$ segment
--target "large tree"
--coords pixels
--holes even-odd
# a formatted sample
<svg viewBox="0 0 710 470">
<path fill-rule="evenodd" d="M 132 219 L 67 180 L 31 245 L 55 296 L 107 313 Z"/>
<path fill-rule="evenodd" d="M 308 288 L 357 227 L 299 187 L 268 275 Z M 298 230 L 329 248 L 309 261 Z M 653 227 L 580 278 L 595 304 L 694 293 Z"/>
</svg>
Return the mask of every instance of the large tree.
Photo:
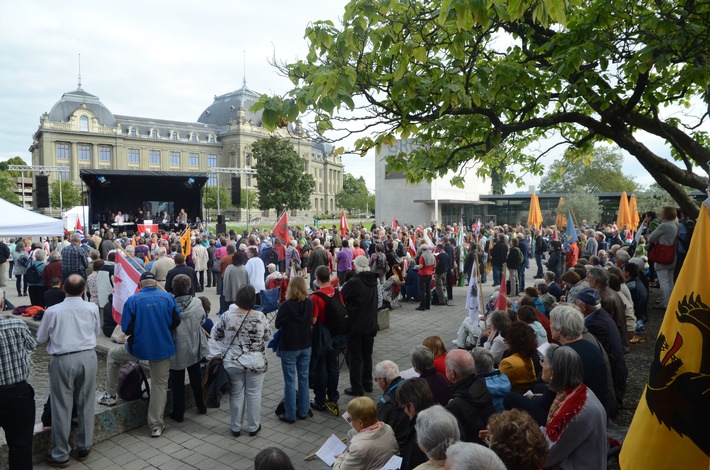
<svg viewBox="0 0 710 470">
<path fill-rule="evenodd" d="M 15 192 L 17 185 L 13 180 L 11 175 L 9 171 L 0 170 L 0 198 L 6 200 L 6 201 L 19 206 L 20 204 L 20 200 L 19 196 Z"/>
<path fill-rule="evenodd" d="M 257 173 L 258 207 L 261 210 L 275 209 L 278 215 L 287 210 L 297 210 L 310 209 L 311 205 L 310 199 L 315 187 L 315 181 L 313 175 L 304 171 L 305 160 L 301 159 L 289 141 L 275 136 L 257 140 L 251 147 L 253 156 L 256 160 L 255 168 Z"/>
<path fill-rule="evenodd" d="M 219 208 L 222 209 L 227 208 L 232 206 L 230 191 L 225 187 L 209 186 L 204 188 L 203 197 L 203 204 L 205 208 L 215 210 Z"/>
<path fill-rule="evenodd" d="M 387 158 L 392 171 L 403 171 L 412 180 L 430 179 L 475 160 L 483 164 L 477 173 L 487 177 L 500 163 L 497 154 L 507 155 L 505 181 L 522 184 L 525 173 L 542 174 L 540 159 L 548 150 L 529 145 L 555 134 L 559 144 L 586 147 L 598 141 L 611 141 L 634 156 L 682 208 L 697 215 L 698 209 L 681 185 L 704 190 L 707 180 L 694 172 L 710 164 L 706 118 L 710 101 L 710 2 L 683 0 L 651 1 L 510 0 L 504 3 L 492 0 L 352 0 L 346 5 L 341 27 L 329 21 L 314 22 L 305 29 L 310 51 L 305 59 L 280 66 L 296 87 L 284 97 L 263 96 L 253 109 L 263 109 L 263 124 L 270 129 L 296 120 L 301 113 L 313 112 L 319 132 L 344 126 L 352 132 L 366 131 L 355 143 L 355 151 L 362 153 L 401 138 L 416 137 L 422 149 Z M 662 139 L 672 151 L 669 159 L 647 144 L 640 131 Z"/>
<path fill-rule="evenodd" d="M 0 170 L 9 172 L 10 176 L 17 177 L 21 177 L 21 172 L 17 171 L 11 171 L 8 169 L 9 165 L 28 165 L 20 156 L 16 156 L 11 158 L 5 161 L 0 162 Z M 25 173 L 25 178 L 31 178 L 32 174 Z"/>
<path fill-rule="evenodd" d="M 567 193 L 578 191 L 594 193 L 601 192 L 620 192 L 625 191 L 629 193 L 636 191 L 640 188 L 632 177 L 625 176 L 622 171 L 623 155 L 616 150 L 602 147 L 597 147 L 592 149 L 567 149 L 564 159 L 555 161 L 549 168 L 541 180 L 540 187 L 540 192 Z"/>
<path fill-rule="evenodd" d="M 61 194 L 60 191 L 60 182 L 56 180 L 50 184 L 50 202 L 53 207 L 61 207 L 65 210 L 69 209 L 75 206 L 81 205 L 82 200 L 80 190 L 70 181 L 61 181 Z"/>
<path fill-rule="evenodd" d="M 368 209 L 369 197 L 369 192 L 363 177 L 356 178 L 352 175 L 348 173 L 344 173 L 343 178 L 343 190 L 336 195 L 335 202 L 338 207 L 346 209 L 349 213 L 354 214 L 364 213 Z"/>
</svg>

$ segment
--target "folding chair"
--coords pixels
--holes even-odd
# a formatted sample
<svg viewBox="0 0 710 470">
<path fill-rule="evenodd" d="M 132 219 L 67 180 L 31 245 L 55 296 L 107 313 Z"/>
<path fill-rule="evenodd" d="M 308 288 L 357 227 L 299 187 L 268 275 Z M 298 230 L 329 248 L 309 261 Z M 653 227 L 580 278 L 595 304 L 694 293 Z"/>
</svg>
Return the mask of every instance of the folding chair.
<svg viewBox="0 0 710 470">
<path fill-rule="evenodd" d="M 254 309 L 261 311 L 268 317 L 268 313 L 272 313 L 277 311 L 279 306 L 280 292 L 280 287 L 268 290 L 261 290 L 261 305 L 255 305 Z"/>
</svg>

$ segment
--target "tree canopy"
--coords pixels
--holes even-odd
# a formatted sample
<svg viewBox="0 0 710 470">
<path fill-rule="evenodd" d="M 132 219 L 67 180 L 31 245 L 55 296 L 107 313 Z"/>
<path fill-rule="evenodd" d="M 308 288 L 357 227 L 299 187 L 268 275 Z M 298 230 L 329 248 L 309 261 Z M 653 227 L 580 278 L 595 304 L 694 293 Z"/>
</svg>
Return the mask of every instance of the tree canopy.
<svg viewBox="0 0 710 470">
<path fill-rule="evenodd" d="M 370 195 L 363 177 L 356 178 L 352 175 L 348 173 L 343 173 L 343 190 L 336 195 L 335 201 L 337 206 L 345 209 L 352 214 L 364 213 L 368 209 L 369 197 Z M 370 206 L 373 210 L 375 206 Z"/>
<path fill-rule="evenodd" d="M 591 223 L 596 223 L 601 221 L 602 209 L 598 197 L 587 192 L 584 188 L 578 187 L 569 192 L 567 197 L 565 198 L 563 206 L 554 212 L 567 218 L 568 211 L 572 213 L 576 223 L 581 223 L 582 220 L 586 220 Z"/>
<path fill-rule="evenodd" d="M 62 207 L 66 210 L 75 206 L 81 205 L 82 199 L 79 189 L 70 181 L 61 181 L 61 205 L 60 202 L 60 182 L 56 180 L 50 184 L 50 202 L 53 207 Z"/>
<path fill-rule="evenodd" d="M 12 177 L 8 171 L 0 170 L 0 197 L 8 202 L 19 206 L 21 203 L 19 196 L 14 192 L 17 186 Z"/>
<path fill-rule="evenodd" d="M 16 156 L 11 158 L 5 161 L 0 162 L 0 170 L 8 172 L 9 175 L 13 177 L 20 177 L 22 172 L 16 171 L 9 171 L 9 165 L 28 165 L 20 156 Z M 25 173 L 26 177 L 30 177 L 31 179 L 31 174 Z"/>
<path fill-rule="evenodd" d="M 255 168 L 257 173 L 258 207 L 261 210 L 275 209 L 278 215 L 287 210 L 302 210 L 311 208 L 310 197 L 315 189 L 315 181 L 312 175 L 304 171 L 305 161 L 296 152 L 289 141 L 275 136 L 257 140 L 252 146 L 252 154 L 256 161 Z"/>
<path fill-rule="evenodd" d="M 203 197 L 203 204 L 206 209 L 216 210 L 218 207 L 218 194 L 219 196 L 219 208 L 227 208 L 232 206 L 230 191 L 226 187 L 220 186 L 209 186 L 204 188 Z"/>
<path fill-rule="evenodd" d="M 591 149 L 567 149 L 564 159 L 555 161 L 547 170 L 540 183 L 540 191 L 556 193 L 587 192 L 593 193 L 604 192 L 620 192 L 625 191 L 629 193 L 636 191 L 640 188 L 632 177 L 625 176 L 622 171 L 623 155 L 617 151 L 607 148 L 598 147 Z"/>
<path fill-rule="evenodd" d="M 522 184 L 525 173 L 542 174 L 540 160 L 550 149 L 533 148 L 530 144 L 551 136 L 558 138 L 555 144 L 585 148 L 599 141 L 613 142 L 636 158 L 653 177 L 691 216 L 699 210 L 681 186 L 704 189 L 707 180 L 694 172 L 710 163 L 707 126 L 710 74 L 710 2 L 629 0 L 622 2 L 603 0 L 514 0 L 499 2 L 492 0 L 352 0 L 346 5 L 341 26 L 328 21 L 316 21 L 305 29 L 310 51 L 305 59 L 279 66 L 296 87 L 283 97 L 263 96 L 252 109 L 263 109 L 263 124 L 270 129 L 295 121 L 301 113 L 312 112 L 319 132 L 346 126 L 351 132 L 363 132 L 353 150 L 362 154 L 401 138 L 416 137 L 422 149 L 388 157 L 388 165 L 395 171 L 403 171 L 412 182 L 444 175 L 452 168 L 463 170 L 472 162 L 480 163 L 476 173 L 488 177 L 506 158 L 504 181 Z M 672 151 L 668 159 L 646 144 L 639 131 L 661 138 Z M 455 178 L 451 183 L 462 186 L 463 178 Z"/>
</svg>

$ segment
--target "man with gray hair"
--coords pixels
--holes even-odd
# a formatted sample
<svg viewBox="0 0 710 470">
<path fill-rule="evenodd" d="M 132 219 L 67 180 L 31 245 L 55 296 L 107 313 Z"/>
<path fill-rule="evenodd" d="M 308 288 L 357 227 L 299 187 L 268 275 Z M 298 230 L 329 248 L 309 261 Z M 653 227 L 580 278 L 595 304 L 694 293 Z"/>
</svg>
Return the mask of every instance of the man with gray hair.
<svg viewBox="0 0 710 470">
<path fill-rule="evenodd" d="M 476 374 L 473 358 L 466 350 L 456 349 L 449 352 L 446 357 L 446 371 L 447 379 L 452 383 L 451 390 L 452 398 L 446 407 L 459 421 L 463 434 L 462 439 L 467 442 L 482 442 L 479 437 L 479 431 L 486 428 L 488 419 L 495 411 L 492 400 L 492 396 L 487 387 L 484 379 Z"/>
<path fill-rule="evenodd" d="M 494 363 L 492 354 L 488 349 L 481 347 L 476 347 L 471 352 L 474 362 L 475 371 L 478 376 L 484 378 L 488 389 L 492 397 L 493 404 L 497 412 L 501 412 L 505 410 L 503 400 L 506 394 L 511 391 L 511 384 L 509 378 L 499 370 L 494 368 Z"/>
<path fill-rule="evenodd" d="M 619 267 L 621 267 L 629 261 L 631 257 L 628 251 L 623 249 L 619 249 L 616 253 L 615 261 L 615 265 Z"/>
<path fill-rule="evenodd" d="M 625 391 L 628 373 L 619 333 L 612 318 L 602 307 L 599 294 L 594 288 L 581 290 L 575 302 L 584 317 L 584 323 L 587 328 L 600 342 L 607 354 L 609 360 L 617 404 L 621 405 Z"/>
<path fill-rule="evenodd" d="M 427 382 L 432 393 L 433 401 L 444 406 L 449 402 L 451 396 L 448 383 L 445 377 L 437 371 L 434 365 L 434 359 L 433 355 L 429 349 L 422 345 L 418 345 L 413 349 L 411 361 L 413 368 L 419 375 L 423 379 Z"/>
<path fill-rule="evenodd" d="M 76 233 L 71 235 L 70 240 L 70 244 L 61 250 L 62 262 L 62 282 L 64 283 L 69 276 L 76 273 L 86 280 L 86 270 L 88 267 L 88 259 L 84 250 L 80 246 L 82 237 Z"/>
<path fill-rule="evenodd" d="M 564 346 L 568 346 L 577 352 L 582 362 L 584 377 L 584 383 L 592 390 L 609 414 L 609 409 L 607 405 L 608 393 L 608 385 L 607 378 L 611 375 L 600 349 L 597 345 L 583 339 L 584 318 L 580 310 L 570 305 L 561 305 L 551 310 L 550 317 L 552 339 Z"/>
<path fill-rule="evenodd" d="M 446 450 L 452 445 L 460 440 L 460 430 L 456 418 L 441 405 L 434 405 L 416 414 L 416 419 L 415 432 L 418 446 L 426 455 L 430 460 L 434 464 L 446 460 Z M 436 466 L 432 465 L 431 467 L 425 466 L 416 468 L 433 468 Z"/>
<path fill-rule="evenodd" d="M 446 458 L 445 470 L 506 470 L 505 464 L 495 452 L 484 446 L 473 443 L 459 442 L 450 446 L 446 452 Z"/>
<path fill-rule="evenodd" d="M 154 261 L 150 271 L 155 275 L 158 284 L 165 288 L 165 283 L 168 272 L 175 267 L 175 262 L 172 258 L 168 257 L 166 248 L 161 246 L 155 251 L 158 259 Z"/>
<path fill-rule="evenodd" d="M 593 267 L 587 274 L 587 280 L 590 286 L 596 290 L 599 294 L 602 308 L 610 314 L 617 327 L 621 340 L 622 348 L 625 353 L 630 350 L 630 346 L 629 339 L 626 333 L 626 308 L 619 293 L 608 287 L 609 275 L 605 268 L 597 267 Z"/>
<path fill-rule="evenodd" d="M 402 446 L 407 436 L 409 419 L 402 409 L 401 405 L 397 400 L 397 389 L 403 380 L 400 376 L 398 366 L 393 362 L 389 360 L 385 360 L 376 364 L 374 373 L 375 375 L 375 381 L 383 392 L 383 394 L 377 402 L 377 411 L 378 419 L 387 424 L 393 429 L 398 445 Z"/>
</svg>

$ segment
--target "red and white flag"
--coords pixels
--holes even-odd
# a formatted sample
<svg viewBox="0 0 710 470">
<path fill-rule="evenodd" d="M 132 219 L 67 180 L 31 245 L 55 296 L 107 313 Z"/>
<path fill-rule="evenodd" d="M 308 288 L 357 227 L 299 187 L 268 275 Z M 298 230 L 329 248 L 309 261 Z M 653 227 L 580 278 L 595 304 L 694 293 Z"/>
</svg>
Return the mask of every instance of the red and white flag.
<svg viewBox="0 0 710 470">
<path fill-rule="evenodd" d="M 416 258 L 417 252 L 416 247 L 414 241 L 414 234 L 412 234 L 409 238 L 409 251 L 412 257 L 412 258 Z"/>
<path fill-rule="evenodd" d="M 393 218 L 392 229 L 394 231 L 396 231 L 399 225 L 396 217 L 396 213 L 395 213 Z"/>
<path fill-rule="evenodd" d="M 284 245 L 288 246 L 290 242 L 290 238 L 287 226 L 288 224 L 288 218 L 287 213 L 285 210 L 284 212 L 277 222 L 272 231 L 274 235 L 282 240 Z"/>
<path fill-rule="evenodd" d="M 115 265 L 114 269 L 112 315 L 115 322 L 120 326 L 124 303 L 129 297 L 140 291 L 140 278 L 141 274 L 128 260 L 121 251 L 116 251 Z"/>
<path fill-rule="evenodd" d="M 83 239 L 84 236 L 84 233 L 83 228 L 81 224 L 81 218 L 79 217 L 78 216 L 77 221 L 75 227 L 75 233 L 80 235 Z"/>
<path fill-rule="evenodd" d="M 495 309 L 498 310 L 507 311 L 507 295 L 506 274 L 507 268 L 506 270 L 505 265 L 502 269 L 501 283 L 499 289 L 499 293 L 495 303 Z"/>
<path fill-rule="evenodd" d="M 340 233 L 341 237 L 345 237 L 349 229 L 348 223 L 346 217 L 345 212 L 346 211 L 342 210 L 340 220 Z"/>
</svg>

